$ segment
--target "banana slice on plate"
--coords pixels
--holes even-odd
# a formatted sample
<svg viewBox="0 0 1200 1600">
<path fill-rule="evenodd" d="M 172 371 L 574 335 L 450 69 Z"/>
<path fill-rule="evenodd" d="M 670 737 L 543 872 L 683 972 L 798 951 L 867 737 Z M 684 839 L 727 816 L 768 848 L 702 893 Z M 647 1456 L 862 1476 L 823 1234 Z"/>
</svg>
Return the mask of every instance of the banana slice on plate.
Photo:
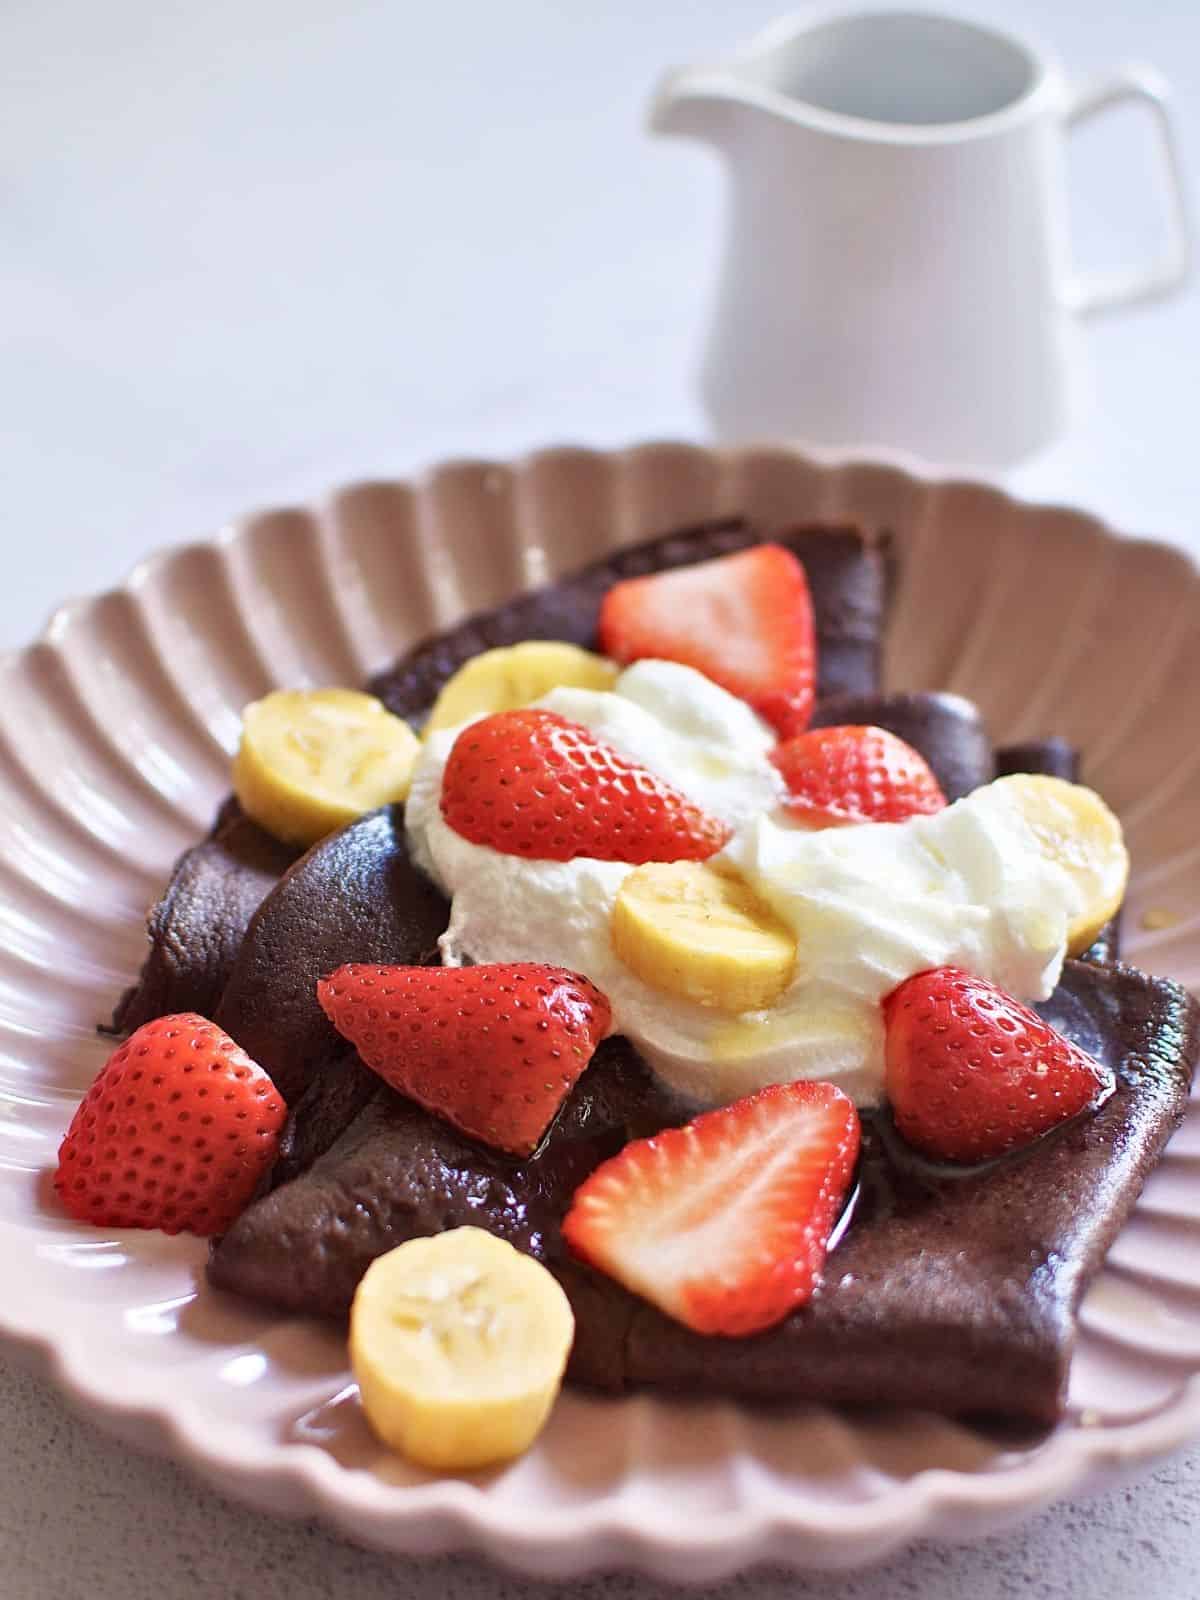
<svg viewBox="0 0 1200 1600">
<path fill-rule="evenodd" d="M 417 1463 L 438 1470 L 471 1470 L 511 1459 L 529 1448 L 543 1426 L 558 1393 L 574 1335 L 574 1317 L 564 1292 L 545 1267 L 504 1241 L 476 1228 L 462 1227 L 431 1237 L 408 1241 L 374 1261 L 359 1284 L 350 1314 L 350 1359 L 367 1418 L 376 1435 Z"/>
<path fill-rule="evenodd" d="M 328 689 L 274 692 L 245 708 L 241 743 L 232 768 L 235 793 L 245 812 L 274 836 L 286 842 L 308 846 L 373 808 L 406 798 L 420 743 L 413 731 L 372 696 L 348 689 Z"/>
<path fill-rule="evenodd" d="M 471 719 L 529 705 L 553 689 L 562 686 L 604 691 L 612 689 L 620 669 L 612 661 L 569 643 L 552 641 L 528 641 L 510 647 L 491 649 L 468 660 L 446 683 L 437 698 L 426 725 L 426 732 L 455 727 Z"/>
<path fill-rule="evenodd" d="M 609 928 L 614 950 L 624 964 L 651 986 L 715 1009 L 736 1013 L 767 1008 L 784 992 L 794 974 L 797 952 L 795 937 L 740 877 L 709 864 L 684 861 L 670 864 L 652 863 L 640 867 L 626 877 L 617 895 Z"/>
<path fill-rule="evenodd" d="M 1016 774 L 997 780 L 996 785 L 1014 799 L 1043 856 L 1065 870 L 1072 879 L 1083 905 L 1068 924 L 1068 953 L 1076 956 L 1089 948 L 1106 922 L 1118 911 L 1125 894 L 1130 869 L 1120 822 L 1098 794 L 1085 786 L 1047 775 Z"/>
</svg>

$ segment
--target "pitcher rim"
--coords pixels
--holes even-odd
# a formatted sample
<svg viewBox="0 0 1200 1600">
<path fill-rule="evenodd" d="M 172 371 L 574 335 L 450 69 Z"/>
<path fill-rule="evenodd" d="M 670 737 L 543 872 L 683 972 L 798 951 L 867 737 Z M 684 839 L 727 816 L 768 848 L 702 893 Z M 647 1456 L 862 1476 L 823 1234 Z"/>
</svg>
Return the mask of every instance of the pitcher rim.
<svg viewBox="0 0 1200 1600">
<path fill-rule="evenodd" d="M 668 82 L 685 82 L 690 78 L 716 87 L 719 83 L 738 100 L 782 116 L 799 125 L 864 142 L 903 145 L 934 145 L 966 142 L 1005 132 L 1035 115 L 1054 94 L 1061 75 L 1056 55 L 1028 35 L 947 10 L 908 4 L 885 3 L 863 5 L 838 4 L 795 11 L 775 19 L 722 61 L 668 74 Z M 933 123 L 893 122 L 836 111 L 740 77 L 738 68 L 780 49 L 787 42 L 828 24 L 845 21 L 881 19 L 894 16 L 948 23 L 1018 49 L 1029 63 L 1030 81 L 1014 99 L 997 110 L 963 119 Z"/>
</svg>

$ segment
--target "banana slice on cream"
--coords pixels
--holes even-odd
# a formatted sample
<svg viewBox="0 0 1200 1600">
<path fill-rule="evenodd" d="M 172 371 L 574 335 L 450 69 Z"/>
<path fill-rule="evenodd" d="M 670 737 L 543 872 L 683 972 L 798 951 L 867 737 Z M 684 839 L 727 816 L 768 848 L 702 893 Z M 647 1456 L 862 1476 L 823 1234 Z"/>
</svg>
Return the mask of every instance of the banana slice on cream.
<svg viewBox="0 0 1200 1600">
<path fill-rule="evenodd" d="M 528 1449 L 543 1427 L 559 1390 L 574 1335 L 574 1317 L 564 1292 L 545 1267 L 506 1242 L 474 1227 L 461 1227 L 435 1236 L 408 1241 L 374 1261 L 359 1284 L 350 1315 L 350 1360 L 367 1418 L 377 1436 L 418 1464 L 437 1470 L 471 1470 L 511 1459 Z"/>
<path fill-rule="evenodd" d="M 334 688 L 275 692 L 245 708 L 241 743 L 233 764 L 234 789 L 243 810 L 266 830 L 285 842 L 308 846 L 373 808 L 406 798 L 420 741 L 405 722 L 389 713 L 380 701 L 360 691 Z"/>
<path fill-rule="evenodd" d="M 474 718 L 527 706 L 558 686 L 603 691 L 611 690 L 620 670 L 612 661 L 569 643 L 552 641 L 528 641 L 509 647 L 491 649 L 470 659 L 445 683 L 428 718 L 426 733 L 454 727 Z"/>
<path fill-rule="evenodd" d="M 1016 774 L 997 780 L 994 788 L 1005 791 L 1014 800 L 1042 855 L 1063 869 L 1073 881 L 1083 905 L 1071 918 L 1068 927 L 1068 955 L 1079 955 L 1092 944 L 1105 923 L 1118 911 L 1124 897 L 1129 873 L 1129 860 L 1120 823 L 1104 801 L 1091 789 L 1051 775 Z"/>
<path fill-rule="evenodd" d="M 629 874 L 617 894 L 609 929 L 615 953 L 639 978 L 656 989 L 729 1013 L 764 1009 L 778 999 L 793 978 L 797 953 L 796 938 L 740 877 L 707 863 L 686 862 L 646 864 Z"/>
</svg>

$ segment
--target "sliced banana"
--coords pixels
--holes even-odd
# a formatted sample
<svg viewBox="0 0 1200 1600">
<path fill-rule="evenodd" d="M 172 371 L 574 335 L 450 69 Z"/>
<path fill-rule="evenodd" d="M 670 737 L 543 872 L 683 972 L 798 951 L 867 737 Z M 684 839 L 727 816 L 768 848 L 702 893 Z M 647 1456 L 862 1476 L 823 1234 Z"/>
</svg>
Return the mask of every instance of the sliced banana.
<svg viewBox="0 0 1200 1600">
<path fill-rule="evenodd" d="M 241 743 L 233 764 L 234 790 L 243 809 L 266 830 L 283 841 L 307 846 L 375 807 L 406 798 L 420 742 L 405 722 L 389 713 L 379 700 L 358 691 L 331 689 L 274 692 L 245 708 Z"/>
<path fill-rule="evenodd" d="M 1094 790 L 1047 775 L 1015 774 L 998 780 L 995 786 L 1014 798 L 1044 857 L 1064 869 L 1071 876 L 1083 902 L 1083 909 L 1071 918 L 1068 927 L 1068 954 L 1082 954 L 1094 941 L 1103 926 L 1118 911 L 1125 894 L 1129 870 L 1129 859 L 1118 819 Z"/>
<path fill-rule="evenodd" d="M 562 1288 L 542 1265 L 491 1234 L 468 1226 L 407 1242 L 374 1261 L 360 1282 L 350 1314 L 350 1359 L 368 1421 L 379 1438 L 417 1463 L 438 1470 L 468 1470 L 511 1459 L 527 1449 L 542 1429 L 559 1389 L 574 1336 L 574 1317 Z"/>
<path fill-rule="evenodd" d="M 782 993 L 793 977 L 797 954 L 795 937 L 740 877 L 707 863 L 686 862 L 644 864 L 626 877 L 618 893 L 609 926 L 615 953 L 636 975 L 655 988 L 722 1011 L 737 1013 L 768 1008 Z"/>
<path fill-rule="evenodd" d="M 435 703 L 426 726 L 428 732 L 459 725 L 471 719 L 529 705 L 554 688 L 562 686 L 605 691 L 613 688 L 620 668 L 607 659 L 569 643 L 548 641 L 527 641 L 511 647 L 491 649 L 467 661 L 444 686 Z"/>
</svg>

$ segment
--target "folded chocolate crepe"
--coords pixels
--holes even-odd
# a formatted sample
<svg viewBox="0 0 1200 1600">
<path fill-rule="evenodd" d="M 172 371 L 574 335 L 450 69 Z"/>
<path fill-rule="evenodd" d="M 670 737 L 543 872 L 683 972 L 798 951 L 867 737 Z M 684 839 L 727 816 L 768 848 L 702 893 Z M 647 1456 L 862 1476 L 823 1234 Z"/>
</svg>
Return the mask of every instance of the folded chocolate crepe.
<svg viewBox="0 0 1200 1600">
<path fill-rule="evenodd" d="M 232 796 L 221 807 L 208 836 L 184 852 L 175 865 L 166 893 L 149 914 L 148 925 L 150 948 L 138 980 L 122 997 L 113 1016 L 112 1031 L 126 1034 L 159 1015 L 192 1010 L 211 1017 L 220 1000 L 248 924 L 260 902 L 301 852 L 278 841 L 246 816 Z"/>
<path fill-rule="evenodd" d="M 568 1255 L 558 1228 L 577 1184 L 625 1142 L 683 1119 L 687 1112 L 655 1081 L 626 1040 L 608 1040 L 583 1076 L 536 1157 L 520 1162 L 478 1145 L 377 1082 L 315 1004 L 314 979 L 344 961 L 430 962 L 448 903 L 408 862 L 400 807 L 352 823 L 293 864 L 277 884 L 253 850 L 251 866 L 215 838 L 185 858 L 151 924 L 152 948 L 139 995 L 142 1008 L 167 991 L 151 983 L 170 951 L 171 1008 L 208 1009 L 272 1074 L 293 1110 L 270 1186 L 217 1245 L 208 1270 L 215 1285 L 296 1311 L 342 1315 L 369 1260 L 405 1239 L 467 1222 L 488 1227 L 547 1263 L 573 1300 L 578 1328 L 570 1378 L 605 1390 L 652 1388 L 757 1399 L 922 1406 L 953 1414 L 995 1412 L 1048 1422 L 1062 1408 L 1078 1302 L 1183 1111 L 1200 1039 L 1198 1007 L 1178 986 L 1109 964 L 1102 949 L 1068 966 L 1045 1015 L 1118 1072 L 1119 1090 L 1104 1107 L 1002 1161 L 964 1173 L 923 1163 L 896 1137 L 886 1114 L 868 1118 L 853 1209 L 814 1301 L 776 1328 L 746 1341 L 702 1338 Z M 995 753 L 975 707 L 953 695 L 879 693 L 879 659 L 887 590 L 885 550 L 849 529 L 800 528 L 781 536 L 804 560 L 813 590 L 823 657 L 817 722 L 874 721 L 913 743 L 931 763 L 950 799 L 1012 769 L 1076 775 L 1074 752 L 1055 741 Z M 419 721 L 449 674 L 478 650 L 537 636 L 593 645 L 600 598 L 615 579 L 744 547 L 758 535 L 736 520 L 655 540 L 469 621 L 415 650 L 371 685 L 395 711 Z M 195 989 L 188 989 L 189 951 L 196 940 Z M 127 1000 L 124 1020 L 144 1014 Z"/>
<path fill-rule="evenodd" d="M 217 1246 L 208 1269 L 213 1284 L 297 1312 L 344 1313 L 370 1260 L 407 1239 L 466 1224 L 486 1227 L 547 1264 L 571 1299 L 578 1327 L 568 1376 L 600 1389 L 652 1388 L 768 1401 L 918 1407 L 954 1414 L 1001 1413 L 1049 1423 L 1064 1403 L 1078 1303 L 1186 1106 L 1193 1062 L 1200 1047 L 1200 1008 L 1179 986 L 1120 967 L 1071 962 L 1044 1016 L 1116 1071 L 1118 1090 L 1099 1111 L 1058 1129 L 1039 1143 L 984 1168 L 960 1172 L 922 1162 L 899 1140 L 886 1116 L 867 1117 L 853 1213 L 812 1302 L 776 1327 L 749 1339 L 710 1338 L 693 1332 L 569 1256 L 559 1226 L 578 1183 L 626 1142 L 684 1119 L 687 1113 L 659 1086 L 624 1039 L 606 1042 L 578 1083 L 540 1154 L 521 1163 L 476 1144 L 413 1103 L 381 1087 L 312 1167 L 252 1205 Z"/>
</svg>

